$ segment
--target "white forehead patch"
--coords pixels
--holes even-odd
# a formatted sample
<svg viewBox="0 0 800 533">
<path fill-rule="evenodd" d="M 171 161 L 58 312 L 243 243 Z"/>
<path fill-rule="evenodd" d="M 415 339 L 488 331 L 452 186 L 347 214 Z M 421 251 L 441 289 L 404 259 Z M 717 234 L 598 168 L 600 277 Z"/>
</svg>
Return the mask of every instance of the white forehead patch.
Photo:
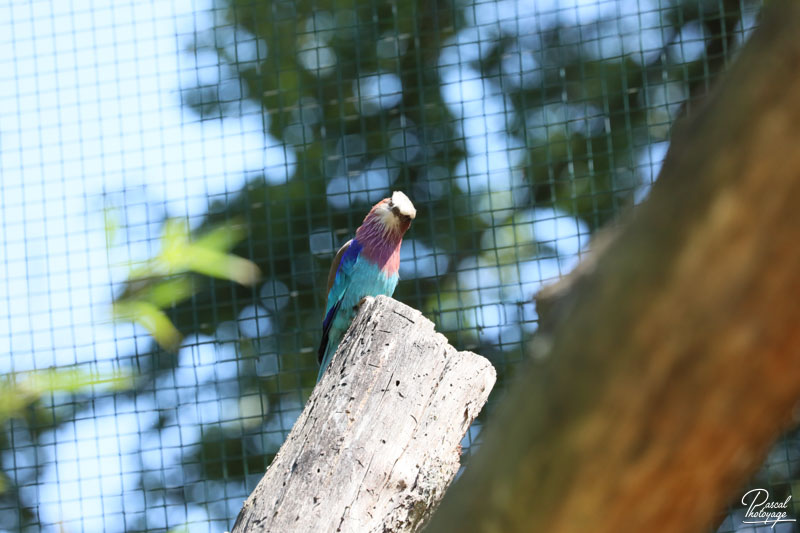
<svg viewBox="0 0 800 533">
<path fill-rule="evenodd" d="M 391 203 L 393 207 L 397 207 L 400 213 L 400 214 L 408 216 L 412 219 L 414 219 L 416 215 L 416 209 L 408 197 L 402 192 L 398 191 L 394 191 L 391 198 Z"/>
</svg>

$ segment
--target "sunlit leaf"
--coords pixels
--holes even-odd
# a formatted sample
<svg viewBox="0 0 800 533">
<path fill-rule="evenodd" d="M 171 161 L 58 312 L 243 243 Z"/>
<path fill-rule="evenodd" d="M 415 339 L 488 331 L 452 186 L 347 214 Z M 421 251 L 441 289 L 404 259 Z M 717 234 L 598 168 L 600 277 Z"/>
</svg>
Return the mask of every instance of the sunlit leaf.
<svg viewBox="0 0 800 533">
<path fill-rule="evenodd" d="M 120 372 L 104 373 L 76 367 L 63 367 L 50 369 L 6 374 L 0 378 L 0 421 L 10 418 L 21 412 L 24 408 L 45 396 L 56 392 L 69 393 L 94 392 L 98 386 L 108 391 L 124 390 L 133 387 L 133 377 L 131 373 Z"/>
<path fill-rule="evenodd" d="M 196 239 L 194 245 L 203 247 L 208 249 L 228 251 L 246 236 L 246 227 L 239 221 L 233 221 L 230 223 L 221 225 L 212 229 Z"/>
<path fill-rule="evenodd" d="M 260 277 L 260 270 L 253 262 L 237 256 L 198 246 L 192 246 L 191 253 L 187 256 L 188 268 L 192 271 L 215 278 L 228 279 L 247 286 L 254 284 Z"/>
<path fill-rule="evenodd" d="M 170 219 L 166 221 L 162 237 L 162 249 L 156 260 L 160 262 L 160 266 L 165 270 L 161 273 L 167 274 L 181 271 L 186 260 L 185 255 L 189 237 L 186 221 L 178 219 Z"/>
<path fill-rule="evenodd" d="M 260 279 L 260 270 L 253 262 L 227 252 L 245 237 L 245 227 L 240 223 L 229 223 L 218 225 L 192 241 L 185 220 L 171 219 L 165 222 L 161 240 L 161 248 L 158 254 L 147 261 L 131 268 L 128 278 L 128 285 L 122 297 L 118 298 L 114 305 L 114 315 L 116 319 L 136 322 L 145 327 L 160 345 L 169 350 L 176 349 L 181 340 L 181 335 L 164 312 L 164 308 L 177 305 L 190 297 L 198 290 L 192 274 L 198 274 L 219 279 L 230 280 L 246 286 L 252 285 Z"/>
<path fill-rule="evenodd" d="M 108 207 L 104 210 L 104 225 L 106 241 L 106 246 L 110 248 L 115 243 L 120 226 L 116 209 Z"/>
<path fill-rule="evenodd" d="M 181 335 L 164 312 L 151 302 L 140 300 L 127 300 L 118 302 L 114 306 L 114 314 L 117 319 L 127 321 L 132 321 L 143 326 L 162 347 L 172 350 L 177 349 L 182 339 Z"/>
<path fill-rule="evenodd" d="M 162 309 L 178 303 L 188 298 L 196 292 L 195 285 L 187 276 L 179 276 L 181 277 L 170 278 L 156 283 L 148 288 L 145 294 L 141 298 L 149 302 Z"/>
</svg>

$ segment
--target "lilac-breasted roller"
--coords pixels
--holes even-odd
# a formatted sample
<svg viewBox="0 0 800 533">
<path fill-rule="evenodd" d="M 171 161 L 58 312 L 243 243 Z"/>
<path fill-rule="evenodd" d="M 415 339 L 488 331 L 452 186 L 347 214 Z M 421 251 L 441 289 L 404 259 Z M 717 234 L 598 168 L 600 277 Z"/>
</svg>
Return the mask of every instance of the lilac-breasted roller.
<svg viewBox="0 0 800 533">
<path fill-rule="evenodd" d="M 355 315 L 358 304 L 366 296 L 392 295 L 399 280 L 399 254 L 403 236 L 416 216 L 416 211 L 412 203 L 404 193 L 395 191 L 390 198 L 385 198 L 373 206 L 356 232 L 355 237 L 343 245 L 337 252 L 329 273 L 327 299 L 322 338 L 318 353 L 320 368 L 317 381 L 321 379 L 343 336 Z"/>
</svg>

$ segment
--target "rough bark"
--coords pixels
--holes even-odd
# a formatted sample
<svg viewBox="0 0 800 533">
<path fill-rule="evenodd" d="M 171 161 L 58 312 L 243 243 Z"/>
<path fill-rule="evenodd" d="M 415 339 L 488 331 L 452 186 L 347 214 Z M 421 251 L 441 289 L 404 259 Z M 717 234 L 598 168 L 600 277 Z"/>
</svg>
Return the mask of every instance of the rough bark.
<svg viewBox="0 0 800 533">
<path fill-rule="evenodd" d="M 425 532 L 615 532 L 667 531 L 674 533 L 706 531 L 723 516 L 725 505 L 741 499 L 741 487 L 761 464 L 770 446 L 792 420 L 800 398 L 800 83 L 800 2 L 775 0 L 766 7 L 762 24 L 701 111 L 676 131 L 662 173 L 648 200 L 628 217 L 588 271 L 580 272 L 550 304 L 547 335 L 536 343 L 542 361 L 523 370 L 483 434 L 485 440 L 462 477 L 449 491 Z"/>
<path fill-rule="evenodd" d="M 435 507 L 459 469 L 460 441 L 487 399 L 496 379 L 495 370 L 487 360 L 471 352 L 457 352 L 420 312 L 389 298 L 381 297 L 364 301 L 332 362 L 264 477 L 244 504 L 232 532 L 360 532 L 383 531 L 410 532 L 418 530 Z"/>
</svg>

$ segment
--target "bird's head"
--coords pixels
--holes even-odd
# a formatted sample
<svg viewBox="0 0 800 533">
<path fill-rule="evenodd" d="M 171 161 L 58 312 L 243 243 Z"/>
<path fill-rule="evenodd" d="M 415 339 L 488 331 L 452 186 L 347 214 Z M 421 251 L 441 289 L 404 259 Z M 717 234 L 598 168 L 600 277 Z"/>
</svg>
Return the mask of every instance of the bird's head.
<svg viewBox="0 0 800 533">
<path fill-rule="evenodd" d="M 387 231 L 397 233 L 401 236 L 409 229 L 411 222 L 416 216 L 416 210 L 413 204 L 405 194 L 399 191 L 395 191 L 390 198 L 386 198 L 382 200 L 375 205 L 367 216 L 367 219 L 374 217 L 380 222 Z"/>
</svg>

